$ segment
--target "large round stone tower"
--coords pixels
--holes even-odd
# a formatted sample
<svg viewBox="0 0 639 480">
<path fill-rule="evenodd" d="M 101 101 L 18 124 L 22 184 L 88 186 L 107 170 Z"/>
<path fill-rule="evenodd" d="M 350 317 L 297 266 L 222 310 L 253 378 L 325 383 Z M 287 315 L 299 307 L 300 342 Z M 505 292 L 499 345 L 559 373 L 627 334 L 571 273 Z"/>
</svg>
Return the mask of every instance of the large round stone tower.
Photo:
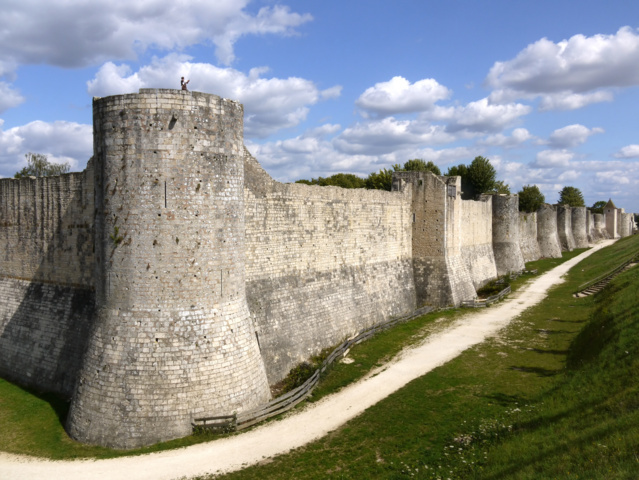
<svg viewBox="0 0 639 480">
<path fill-rule="evenodd" d="M 96 211 L 96 319 L 68 419 L 68 429 L 72 437 L 82 442 L 120 448 L 132 448 L 190 434 L 192 418 L 235 413 L 267 401 L 270 395 L 263 364 L 245 298 L 244 271 L 243 134 L 243 105 L 213 95 L 176 90 L 142 89 L 140 93 L 93 99 Z"/>
<path fill-rule="evenodd" d="M 555 206 L 547 204 L 543 204 L 537 211 L 537 235 L 541 256 L 547 258 L 561 258 L 562 256 L 558 233 L 557 218 L 557 210 Z"/>
<path fill-rule="evenodd" d="M 587 248 L 589 244 L 588 233 L 588 216 L 589 212 L 585 206 L 583 207 L 572 207 L 571 216 L 571 223 L 573 238 L 575 242 L 575 248 Z"/>
<path fill-rule="evenodd" d="M 519 272 L 525 269 L 525 265 L 522 253 L 519 244 L 520 240 L 519 231 L 519 197 L 516 195 L 493 195 L 492 204 L 493 215 L 492 220 L 493 247 L 498 276 L 504 275 L 513 272 Z"/>
</svg>

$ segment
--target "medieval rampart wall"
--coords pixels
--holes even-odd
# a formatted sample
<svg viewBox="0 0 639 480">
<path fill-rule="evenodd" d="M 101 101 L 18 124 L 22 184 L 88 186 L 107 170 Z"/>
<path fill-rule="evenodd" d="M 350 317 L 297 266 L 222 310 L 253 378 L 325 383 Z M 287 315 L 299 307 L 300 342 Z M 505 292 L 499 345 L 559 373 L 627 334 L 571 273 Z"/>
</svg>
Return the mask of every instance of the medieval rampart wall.
<svg viewBox="0 0 639 480">
<path fill-rule="evenodd" d="M 412 311 L 416 307 L 411 256 L 411 229 L 410 192 L 390 192 L 372 190 L 309 186 L 301 184 L 282 184 L 272 179 L 248 152 L 245 161 L 246 279 L 247 299 L 258 337 L 269 380 L 272 384 L 284 377 L 293 366 L 326 348 L 363 329 L 391 317 Z"/>
<path fill-rule="evenodd" d="M 462 200 L 461 231 L 461 252 L 462 258 L 467 267 L 476 290 L 497 277 L 497 273 L 492 243 L 492 195 L 482 195 L 479 200 Z"/>
<path fill-rule="evenodd" d="M 587 248 L 589 244 L 587 220 L 588 214 L 587 207 L 571 207 L 571 225 L 573 237 L 575 244 L 575 248 Z"/>
<path fill-rule="evenodd" d="M 0 375 L 31 387 L 54 392 L 70 397 L 75 384 L 93 315 L 93 220 L 94 214 L 92 161 L 84 172 L 51 177 L 0 180 Z"/>
<path fill-rule="evenodd" d="M 562 251 L 572 251 L 575 247 L 575 242 L 572 231 L 572 220 L 571 207 L 563 205 L 557 205 L 557 228 L 560 245 Z"/>
<path fill-rule="evenodd" d="M 94 212 L 93 171 L 91 161 L 85 172 L 65 174 L 60 176 L 19 179 L 0 179 L 0 271 L 3 276 L 72 286 L 93 287 L 93 220 Z"/>
<path fill-rule="evenodd" d="M 557 210 L 555 206 L 547 204 L 543 204 L 537 211 L 537 235 L 541 256 L 547 258 L 560 258 L 562 256 L 557 227 Z"/>
<path fill-rule="evenodd" d="M 619 228 L 619 232 L 621 237 L 625 237 L 632 234 L 632 226 L 631 224 L 633 216 L 632 214 L 628 214 L 621 212 L 621 220 Z"/>
<path fill-rule="evenodd" d="M 511 272 L 518 272 L 523 270 L 525 266 L 521 250 L 519 245 L 520 241 L 519 226 L 519 197 L 516 195 L 493 195 L 493 202 L 492 223 L 493 233 L 493 247 L 498 275 L 504 275 Z"/>
<path fill-rule="evenodd" d="M 531 213 L 521 212 L 519 214 L 519 245 L 523 256 L 524 262 L 528 262 L 537 260 L 542 257 L 537 237 L 537 213 L 535 212 Z"/>
<path fill-rule="evenodd" d="M 604 214 L 594 214 L 594 227 L 600 239 L 609 239 L 610 237 L 606 225 L 606 220 Z"/>
</svg>

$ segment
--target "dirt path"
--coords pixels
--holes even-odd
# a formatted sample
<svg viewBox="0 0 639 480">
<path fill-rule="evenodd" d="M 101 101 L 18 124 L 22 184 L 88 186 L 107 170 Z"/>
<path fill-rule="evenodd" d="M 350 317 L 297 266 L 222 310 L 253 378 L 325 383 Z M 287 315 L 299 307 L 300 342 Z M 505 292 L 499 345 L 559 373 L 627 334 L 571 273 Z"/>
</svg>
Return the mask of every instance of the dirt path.
<svg viewBox="0 0 639 480">
<path fill-rule="evenodd" d="M 375 376 L 370 376 L 280 421 L 272 422 L 243 434 L 181 449 L 140 456 L 106 460 L 54 461 L 0 453 L 0 478 L 16 480 L 62 478 L 66 480 L 109 479 L 148 480 L 173 479 L 213 473 L 234 471 L 276 455 L 284 453 L 317 439 L 338 428 L 362 412 L 413 380 L 454 358 L 467 349 L 496 334 L 520 313 L 541 301 L 551 286 L 562 282 L 561 278 L 570 268 L 589 255 L 613 242 L 609 239 L 543 275 L 496 306 L 466 315 L 444 331 L 429 337 L 418 347 L 408 349 Z"/>
</svg>

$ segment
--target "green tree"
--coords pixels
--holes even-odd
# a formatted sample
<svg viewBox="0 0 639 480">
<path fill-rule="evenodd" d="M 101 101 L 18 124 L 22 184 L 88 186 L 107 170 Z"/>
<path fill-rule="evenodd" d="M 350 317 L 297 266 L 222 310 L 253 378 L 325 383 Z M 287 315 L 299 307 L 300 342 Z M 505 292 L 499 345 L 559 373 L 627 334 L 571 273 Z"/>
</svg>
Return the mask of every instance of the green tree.
<svg viewBox="0 0 639 480">
<path fill-rule="evenodd" d="M 532 213 L 537 211 L 541 205 L 545 202 L 545 198 L 539 189 L 537 185 L 526 185 L 518 192 L 519 200 L 519 210 L 525 212 Z"/>
<path fill-rule="evenodd" d="M 462 185 L 461 187 L 462 191 L 461 194 L 463 199 L 467 199 L 474 198 L 473 189 L 468 174 L 468 166 L 462 164 L 458 164 L 460 165 L 449 167 L 449 168 L 445 175 L 448 176 L 460 176 Z"/>
<path fill-rule="evenodd" d="M 43 154 L 33 153 L 29 152 L 25 157 L 27 161 L 27 166 L 22 169 L 15 174 L 13 178 L 24 178 L 32 176 L 37 177 L 61 175 L 70 171 L 70 166 L 68 163 L 60 164 L 49 162 L 47 156 Z"/>
<path fill-rule="evenodd" d="M 377 189 L 391 191 L 392 185 L 392 175 L 393 171 L 397 171 L 397 169 L 392 170 L 383 168 L 377 173 L 373 172 L 369 175 L 365 181 L 366 187 L 368 189 Z"/>
<path fill-rule="evenodd" d="M 462 182 L 462 198 L 467 199 L 475 198 L 476 195 L 484 193 L 509 193 L 509 187 L 502 181 L 497 184 L 496 176 L 496 172 L 489 160 L 481 156 L 477 156 L 468 166 L 461 164 L 457 166 L 450 167 L 445 175 L 450 176 L 461 176 Z"/>
<path fill-rule="evenodd" d="M 501 194 L 510 195 L 511 193 L 509 185 L 504 182 L 505 181 L 499 180 L 497 182 L 496 180 L 492 189 L 484 193 L 495 194 Z"/>
<path fill-rule="evenodd" d="M 603 201 L 598 201 L 594 203 L 590 209 L 592 213 L 601 214 L 605 213 L 603 212 L 604 208 L 607 202 Z"/>
<path fill-rule="evenodd" d="M 469 181 L 473 188 L 473 194 L 475 195 L 489 192 L 495 188 L 496 178 L 496 171 L 490 162 L 490 160 L 478 155 L 471 163 L 468 168 L 468 173 Z"/>
<path fill-rule="evenodd" d="M 295 182 L 309 185 L 332 186 L 337 186 L 343 188 L 365 188 L 366 184 L 365 180 L 353 174 L 339 173 L 326 178 L 322 177 L 314 178 L 310 181 L 305 179 L 298 180 Z"/>
<path fill-rule="evenodd" d="M 584 198 L 581 192 L 578 188 L 570 186 L 565 186 L 559 193 L 559 198 L 558 203 L 562 205 L 567 205 L 573 207 L 580 207 L 585 206 Z"/>
<path fill-rule="evenodd" d="M 421 159 L 411 159 L 404 163 L 403 170 L 406 171 L 429 171 L 437 175 L 441 175 L 441 172 L 438 166 L 431 161 L 426 162 Z"/>
</svg>

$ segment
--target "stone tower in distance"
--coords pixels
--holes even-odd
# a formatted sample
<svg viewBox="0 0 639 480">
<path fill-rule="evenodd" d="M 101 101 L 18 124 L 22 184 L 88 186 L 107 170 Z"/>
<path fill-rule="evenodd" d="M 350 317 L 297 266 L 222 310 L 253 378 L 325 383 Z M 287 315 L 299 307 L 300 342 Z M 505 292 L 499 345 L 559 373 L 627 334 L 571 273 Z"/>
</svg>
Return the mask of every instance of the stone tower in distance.
<svg viewBox="0 0 639 480">
<path fill-rule="evenodd" d="M 194 417 L 218 415 L 249 409 L 268 400 L 270 395 L 264 367 L 245 298 L 244 269 L 243 138 L 243 109 L 240 103 L 207 94 L 177 90 L 141 89 L 140 93 L 93 99 L 96 212 L 96 317 L 66 426 L 71 436 L 82 442 L 118 448 L 133 448 L 190 434 Z"/>
</svg>

